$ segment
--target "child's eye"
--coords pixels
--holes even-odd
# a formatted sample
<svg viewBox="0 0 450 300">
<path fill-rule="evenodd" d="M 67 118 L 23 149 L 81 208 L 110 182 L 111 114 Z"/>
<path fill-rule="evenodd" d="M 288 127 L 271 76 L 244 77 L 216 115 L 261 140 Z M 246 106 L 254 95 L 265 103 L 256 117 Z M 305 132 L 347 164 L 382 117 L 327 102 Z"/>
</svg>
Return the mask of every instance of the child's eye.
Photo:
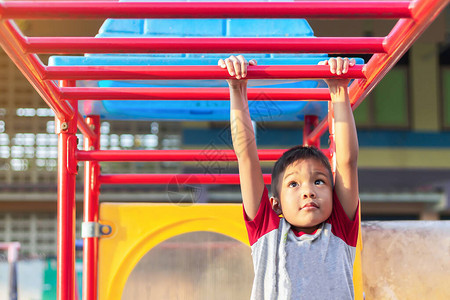
<svg viewBox="0 0 450 300">
<path fill-rule="evenodd" d="M 298 183 L 296 182 L 290 182 L 288 185 L 288 187 L 297 187 L 298 185 Z"/>
<path fill-rule="evenodd" d="M 320 180 L 315 180 L 315 184 L 318 185 L 326 184 L 325 183 L 323 180 L 319 179 Z"/>
</svg>

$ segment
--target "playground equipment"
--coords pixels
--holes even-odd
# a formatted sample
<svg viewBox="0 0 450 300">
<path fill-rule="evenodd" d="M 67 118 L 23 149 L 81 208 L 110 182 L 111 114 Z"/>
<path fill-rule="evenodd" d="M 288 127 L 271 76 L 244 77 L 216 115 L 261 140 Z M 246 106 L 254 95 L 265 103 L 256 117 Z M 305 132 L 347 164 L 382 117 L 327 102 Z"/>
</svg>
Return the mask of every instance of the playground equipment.
<svg viewBox="0 0 450 300">
<path fill-rule="evenodd" d="M 238 184 L 240 179 L 234 174 L 100 174 L 99 161 L 210 161 L 218 158 L 200 150 L 105 151 L 99 149 L 100 131 L 100 118 L 116 118 L 122 115 L 124 107 L 110 102 L 120 100 L 174 100 L 228 100 L 228 91 L 217 87 L 189 88 L 193 84 L 190 80 L 223 80 L 229 77 L 225 71 L 198 56 L 189 57 L 185 62 L 205 61 L 207 65 L 193 68 L 175 64 L 160 66 L 154 64 L 155 59 L 142 58 L 138 66 L 130 61 L 139 59 L 138 54 L 125 65 L 112 65 L 105 60 L 99 65 L 89 64 L 89 60 L 94 61 L 96 53 L 187 53 L 290 53 L 374 54 L 364 66 L 354 68 L 346 76 L 355 79 L 348 90 L 354 109 L 393 66 L 447 4 L 447 0 L 419 0 L 411 2 L 397 1 L 264 2 L 260 3 L 230 2 L 166 2 L 8 2 L 0 4 L 0 44 L 56 115 L 56 132 L 59 136 L 58 201 L 58 299 L 74 299 L 74 248 L 75 177 L 77 173 L 77 162 L 85 160 L 84 265 L 83 299 L 104 299 L 119 298 L 127 276 L 140 257 L 153 246 L 173 235 L 196 230 L 220 232 L 244 242 L 246 233 L 241 220 L 241 206 L 197 206 L 185 208 L 163 206 L 120 204 L 103 204 L 99 207 L 99 185 L 136 183 L 143 184 Z M 25 37 L 11 19 L 108 18 L 120 19 L 181 18 L 215 19 L 226 18 L 240 19 L 277 18 L 381 18 L 400 19 L 386 37 L 256 37 L 252 38 L 232 37 L 99 37 Z M 260 65 L 249 69 L 248 79 L 280 79 L 282 85 L 293 79 L 317 79 L 335 77 L 323 66 L 298 64 L 300 56 L 276 65 L 271 64 L 278 58 L 259 59 Z M 333 124 L 333 112 L 329 110 L 326 116 L 320 113 L 320 104 L 318 110 L 287 114 L 292 118 L 305 119 L 303 144 L 319 145 L 320 137 L 329 129 L 331 145 L 325 152 L 334 163 Z M 300 86 L 292 87 L 264 88 L 265 98 L 258 97 L 262 90 L 250 89 L 250 100 L 265 101 L 295 100 L 329 101 L 328 91 L 320 87 Z M 94 54 L 86 57 L 86 65 L 64 64 L 64 58 L 54 58 L 53 62 L 61 65 L 45 66 L 36 54 L 82 54 L 87 52 Z M 155 220 L 156 228 L 144 220 L 137 226 L 134 222 L 138 220 L 136 211 L 160 211 L 165 217 Z M 167 81 L 185 80 L 183 88 L 140 87 L 134 80 L 162 80 L 154 85 L 167 86 Z M 101 87 L 76 87 L 79 80 L 128 80 L 127 86 L 118 88 L 115 82 L 103 82 Z M 355 295 L 362 298 L 361 269 L 357 259 L 355 266 Z M 260 160 L 276 160 L 284 150 L 260 150 Z M 77 128 L 85 135 L 84 150 L 77 149 Z M 232 151 L 219 151 L 220 160 L 237 160 Z M 143 116 L 126 115 L 126 119 L 140 119 L 150 115 L 150 107 Z M 270 184 L 270 176 L 265 175 L 265 183 Z M 214 108 L 205 106 L 213 116 Z M 166 217 L 168 209 L 172 218 Z"/>
</svg>

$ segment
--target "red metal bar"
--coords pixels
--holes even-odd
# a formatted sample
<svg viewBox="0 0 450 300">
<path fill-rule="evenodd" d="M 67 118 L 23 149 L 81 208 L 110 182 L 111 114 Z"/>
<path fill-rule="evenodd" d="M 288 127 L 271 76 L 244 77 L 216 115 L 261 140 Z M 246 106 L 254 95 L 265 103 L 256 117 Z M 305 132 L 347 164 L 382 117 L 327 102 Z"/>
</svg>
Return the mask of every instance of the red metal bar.
<svg viewBox="0 0 450 300">
<path fill-rule="evenodd" d="M 83 300 L 97 300 L 98 264 L 98 237 L 89 237 L 84 238 L 83 247 Z M 84 189 L 84 222 L 98 222 L 99 218 L 99 203 L 100 185 L 97 179 L 100 174 L 100 166 L 98 162 L 92 161 L 86 161 L 85 164 Z M 87 124 L 92 127 L 93 130 L 96 135 L 94 139 L 85 136 L 84 141 L 84 150 L 98 150 L 100 147 L 100 116 L 89 116 L 86 120 Z"/>
<path fill-rule="evenodd" d="M 82 115 L 78 113 L 77 116 L 77 122 L 78 128 L 83 135 L 90 138 L 91 139 L 95 139 L 96 137 L 95 133 L 94 132 L 86 122 Z"/>
<path fill-rule="evenodd" d="M 61 99 L 70 100 L 229 100 L 229 88 L 61 88 Z M 330 97 L 328 89 L 322 88 L 299 89 L 289 88 L 252 88 L 248 90 L 248 99 L 253 100 L 266 101 L 271 100 L 275 101 L 290 100 L 312 100 L 329 101 Z"/>
<path fill-rule="evenodd" d="M 67 122 L 56 118 L 56 132 L 58 135 L 58 187 L 57 218 L 57 300 L 67 300 L 75 298 L 75 212 L 75 189 L 77 169 L 75 154 L 77 143 L 76 130 L 77 132 L 77 118 L 74 118 Z M 60 85 L 70 85 L 72 82 L 62 81 Z M 73 106 L 76 108 L 76 101 Z"/>
<path fill-rule="evenodd" d="M 233 150 L 223 149 L 202 149 L 198 150 L 104 150 L 82 151 L 77 151 L 76 156 L 79 161 L 236 161 L 237 159 Z M 263 161 L 277 160 L 286 150 L 284 149 L 271 149 L 269 150 L 258 150 L 259 159 Z"/>
<path fill-rule="evenodd" d="M 45 81 L 43 78 L 45 71 L 44 65 L 35 54 L 25 55 L 21 45 L 24 39 L 19 30 L 12 21 L 2 21 L 0 24 L 0 44 L 4 50 L 35 89 L 53 111 L 58 119 L 67 121 L 73 118 L 74 114 L 72 107 L 64 101 L 60 101 L 59 88 L 51 81 Z M 78 125 L 83 133 L 92 136 L 93 132 L 89 129 L 82 118 L 78 115 Z"/>
<path fill-rule="evenodd" d="M 328 105 L 328 123 L 330 124 L 329 129 L 329 158 L 332 171 L 333 175 L 333 181 L 335 182 L 336 167 L 337 167 L 336 158 L 336 154 L 335 133 L 335 125 L 334 110 L 333 106 L 331 102 L 329 102 Z"/>
<path fill-rule="evenodd" d="M 120 80 L 130 79 L 138 80 L 179 79 L 227 79 L 232 78 L 227 71 L 217 66 L 63 66 L 49 66 L 45 68 L 43 79 L 48 80 L 74 79 L 81 80 Z M 288 79 L 311 78 L 332 78 L 338 76 L 329 72 L 329 67 L 320 65 L 282 66 L 274 65 L 276 66 L 249 66 L 248 70 L 247 79 Z M 366 78 L 362 72 L 363 65 L 359 65 L 354 67 L 339 78 Z"/>
<path fill-rule="evenodd" d="M 102 175 L 98 177 L 101 184 L 171 184 L 175 185 L 190 184 L 240 184 L 239 175 L 237 174 L 111 174 L 107 175 Z M 271 174 L 264 174 L 263 176 L 265 184 L 270 184 L 271 180 Z"/>
<path fill-rule="evenodd" d="M 359 79 L 355 80 L 349 88 L 349 96 L 354 110 L 360 103 L 370 92 L 418 38 L 421 34 L 436 18 L 449 2 L 448 0 L 437 0 L 433 1 L 425 0 L 417 0 L 412 2 L 413 8 L 414 20 L 406 19 L 399 20 L 390 33 L 385 39 L 385 46 L 389 53 L 387 54 L 374 54 L 362 71 L 366 76 L 366 80 Z M 327 130 L 328 120 L 323 120 L 315 130 L 310 135 L 309 139 L 314 140 L 318 139 Z"/>
<path fill-rule="evenodd" d="M 314 128 L 318 125 L 319 121 L 318 116 L 312 115 L 305 115 L 304 118 L 303 142 L 303 145 L 308 146 L 306 145 L 312 146 L 316 146 L 314 147 L 320 148 L 320 139 L 317 140 L 313 142 L 309 140 L 308 139 L 309 134 L 311 133 Z"/>
<path fill-rule="evenodd" d="M 0 25 L 0 45 L 30 83 L 54 112 L 58 119 L 64 119 L 68 120 L 72 118 L 73 114 L 73 110 L 64 102 L 59 102 L 58 89 L 53 82 L 49 81 L 46 82 L 42 80 L 37 57 L 33 55 L 25 55 L 24 50 L 22 46 L 22 42 L 24 38 L 21 34 L 20 31 L 12 21 L 8 20 L 1 20 Z"/>
<path fill-rule="evenodd" d="M 237 38 L 105 38 L 83 37 L 28 37 L 24 42 L 25 53 L 45 53 L 49 54 L 90 53 L 313 53 L 348 54 L 362 53 L 363 54 L 386 53 L 383 44 L 384 38 L 376 37 L 328 37 L 306 38 L 257 38 L 253 37 Z"/>
<path fill-rule="evenodd" d="M 399 1 L 315 1 L 276 3 L 265 2 L 251 3 L 241 2 L 237 3 L 221 2 L 205 3 L 187 2 L 143 3 L 111 2 L 75 2 L 25 1 L 23 2 L 8 2 L 0 4 L 0 15 L 4 18 L 37 19 L 51 18 L 49 19 L 88 18 L 303 18 L 325 18 L 329 19 L 344 18 L 410 18 L 409 2 Z"/>
</svg>

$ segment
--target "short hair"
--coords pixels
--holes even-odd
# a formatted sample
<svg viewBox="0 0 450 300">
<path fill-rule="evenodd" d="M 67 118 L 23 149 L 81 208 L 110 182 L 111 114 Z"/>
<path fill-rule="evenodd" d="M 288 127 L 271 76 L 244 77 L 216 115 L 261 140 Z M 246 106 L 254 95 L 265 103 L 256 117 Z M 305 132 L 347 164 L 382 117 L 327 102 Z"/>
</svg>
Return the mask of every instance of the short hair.
<svg viewBox="0 0 450 300">
<path fill-rule="evenodd" d="M 283 155 L 278 159 L 273 168 L 272 175 L 271 188 L 272 196 L 278 198 L 279 198 L 278 184 L 280 180 L 280 177 L 287 167 L 295 162 L 300 160 L 311 159 L 315 159 L 323 165 L 329 172 L 330 180 L 333 185 L 333 177 L 330 163 L 328 159 L 321 150 L 313 146 L 295 146 L 283 153 Z"/>
</svg>

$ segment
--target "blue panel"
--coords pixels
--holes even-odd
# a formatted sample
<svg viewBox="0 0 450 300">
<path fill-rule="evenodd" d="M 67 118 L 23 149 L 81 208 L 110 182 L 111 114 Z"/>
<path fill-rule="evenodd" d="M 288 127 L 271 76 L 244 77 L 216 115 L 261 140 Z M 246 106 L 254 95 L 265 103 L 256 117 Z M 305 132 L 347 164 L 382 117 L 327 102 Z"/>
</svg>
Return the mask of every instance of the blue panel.
<svg viewBox="0 0 450 300">
<path fill-rule="evenodd" d="M 166 37 L 220 37 L 224 35 L 224 20 L 220 19 L 175 19 L 177 20 L 169 19 L 150 19 L 145 21 L 144 36 L 159 37 L 163 36 Z"/>
<path fill-rule="evenodd" d="M 51 56 L 49 59 L 49 66 L 74 66 L 81 65 L 85 66 L 106 65 L 189 65 L 217 65 L 218 58 L 223 58 L 223 56 L 219 54 L 213 54 L 216 56 L 201 59 L 185 58 L 175 58 L 171 57 L 163 58 L 147 55 L 139 57 L 133 56 L 124 57 L 116 54 L 107 56 L 102 54 L 94 56 Z M 324 55 L 318 55 L 299 58 L 287 55 L 283 55 L 286 57 L 279 57 L 275 59 L 267 58 L 258 59 L 258 64 L 261 65 L 315 65 L 320 61 L 324 59 Z M 360 58 L 356 58 L 357 64 L 362 64 L 365 62 Z M 245 56 L 252 55 L 253 54 L 248 54 Z"/>
<path fill-rule="evenodd" d="M 107 112 L 107 118 L 121 120 L 133 119 L 138 120 L 186 120 L 209 121 L 225 121 L 229 120 L 229 101 L 124 101 L 104 101 L 103 103 L 104 108 Z M 288 101 L 283 103 L 276 101 L 260 102 L 262 101 L 249 101 L 250 114 L 253 120 L 269 122 L 276 121 L 299 121 L 303 120 L 305 114 L 312 115 L 318 115 L 323 117 L 326 113 L 326 103 L 313 102 L 315 103 Z"/>
<path fill-rule="evenodd" d="M 253 36 L 254 37 L 310 37 L 314 36 L 313 31 L 305 19 L 228 19 L 226 23 L 226 36 L 231 37 Z"/>
<path fill-rule="evenodd" d="M 143 19 L 107 19 L 101 27 L 97 36 L 98 37 L 105 37 L 130 36 L 134 35 L 139 36 L 142 34 L 144 21 Z"/>
</svg>

